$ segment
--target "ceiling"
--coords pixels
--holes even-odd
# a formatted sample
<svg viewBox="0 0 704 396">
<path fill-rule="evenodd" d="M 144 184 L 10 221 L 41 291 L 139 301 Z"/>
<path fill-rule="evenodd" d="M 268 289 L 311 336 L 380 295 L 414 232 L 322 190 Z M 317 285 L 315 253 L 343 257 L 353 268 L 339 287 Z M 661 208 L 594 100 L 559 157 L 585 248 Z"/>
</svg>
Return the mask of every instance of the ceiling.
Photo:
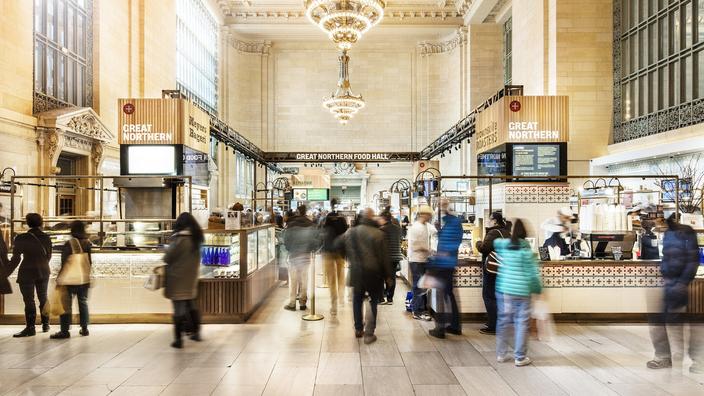
<svg viewBox="0 0 704 396">
<path fill-rule="evenodd" d="M 476 13 L 472 8 L 482 8 L 488 10 L 481 14 L 481 22 L 490 21 L 509 0 L 387 0 L 384 19 L 381 24 L 365 35 L 365 41 L 412 40 L 438 39 L 446 36 L 465 23 L 465 16 Z M 322 39 L 319 29 L 306 20 L 303 0 L 215 0 L 228 30 L 243 37 L 260 40 L 283 41 Z"/>
</svg>

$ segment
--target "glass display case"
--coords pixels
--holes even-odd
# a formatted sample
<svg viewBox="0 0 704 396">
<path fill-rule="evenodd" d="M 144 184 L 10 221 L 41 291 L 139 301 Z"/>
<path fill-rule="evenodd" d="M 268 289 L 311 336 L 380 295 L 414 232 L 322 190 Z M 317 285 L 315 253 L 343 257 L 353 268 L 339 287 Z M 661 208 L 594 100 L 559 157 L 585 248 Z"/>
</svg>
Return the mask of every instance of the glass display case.
<svg viewBox="0 0 704 396">
<path fill-rule="evenodd" d="M 201 279 L 219 278 L 230 279 L 241 279 L 264 267 L 275 259 L 275 230 L 273 226 L 257 226 L 234 230 L 204 230 L 205 240 L 201 253 Z"/>
</svg>

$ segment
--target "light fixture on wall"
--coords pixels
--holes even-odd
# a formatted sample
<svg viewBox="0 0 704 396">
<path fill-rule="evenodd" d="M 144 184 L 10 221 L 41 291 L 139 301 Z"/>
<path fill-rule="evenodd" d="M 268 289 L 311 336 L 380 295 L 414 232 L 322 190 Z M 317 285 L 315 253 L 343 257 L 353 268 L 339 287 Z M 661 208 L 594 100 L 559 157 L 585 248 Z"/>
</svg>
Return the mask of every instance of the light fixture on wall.
<svg viewBox="0 0 704 396">
<path fill-rule="evenodd" d="M 363 34 L 383 20 L 385 4 L 385 0 L 305 0 L 306 16 L 310 22 L 317 26 L 326 33 L 331 40 L 342 50 L 348 49 L 361 38 Z"/>
<path fill-rule="evenodd" d="M 339 57 L 339 80 L 335 91 L 330 98 L 324 99 L 323 106 L 330 111 L 341 124 L 346 124 L 360 109 L 364 108 L 365 103 L 361 95 L 354 95 L 351 90 L 349 79 L 349 72 L 348 67 L 349 61 L 349 57 L 344 49 Z"/>
</svg>

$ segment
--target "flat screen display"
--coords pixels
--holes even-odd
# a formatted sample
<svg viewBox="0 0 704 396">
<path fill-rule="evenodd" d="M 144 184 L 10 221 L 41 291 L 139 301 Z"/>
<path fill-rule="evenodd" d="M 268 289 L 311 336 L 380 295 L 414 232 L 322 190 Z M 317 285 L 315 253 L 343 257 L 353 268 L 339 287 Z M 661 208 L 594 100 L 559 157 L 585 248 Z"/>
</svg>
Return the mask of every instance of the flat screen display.
<svg viewBox="0 0 704 396">
<path fill-rule="evenodd" d="M 561 162 L 560 149 L 560 144 L 517 144 L 512 146 L 512 176 L 539 177 L 543 177 L 560 176 L 561 171 L 560 166 Z"/>
<path fill-rule="evenodd" d="M 147 175 L 151 174 L 160 175 L 176 175 L 177 171 L 175 146 L 169 145 L 133 145 L 128 147 L 128 174 L 139 175 Z"/>
<path fill-rule="evenodd" d="M 477 171 L 479 176 L 501 176 L 506 175 L 507 157 L 505 150 L 495 151 L 482 153 L 477 155 Z M 489 180 L 481 178 L 478 182 L 479 185 L 487 185 Z"/>
<path fill-rule="evenodd" d="M 204 186 L 209 186 L 209 172 L 208 167 L 209 161 L 208 154 L 203 153 L 185 146 L 183 148 L 183 174 L 187 176 L 192 176 L 192 181 L 195 185 Z"/>
<path fill-rule="evenodd" d="M 669 203 L 675 202 L 675 179 L 665 179 L 661 181 L 662 195 L 662 202 Z M 692 183 L 690 179 L 679 179 L 679 188 L 680 200 L 690 200 L 692 196 Z"/>
<path fill-rule="evenodd" d="M 329 191 L 328 189 L 307 189 L 308 199 L 310 201 L 328 201 Z"/>
<path fill-rule="evenodd" d="M 308 190 L 306 189 L 294 189 L 293 192 L 293 199 L 296 201 L 308 201 Z"/>
</svg>

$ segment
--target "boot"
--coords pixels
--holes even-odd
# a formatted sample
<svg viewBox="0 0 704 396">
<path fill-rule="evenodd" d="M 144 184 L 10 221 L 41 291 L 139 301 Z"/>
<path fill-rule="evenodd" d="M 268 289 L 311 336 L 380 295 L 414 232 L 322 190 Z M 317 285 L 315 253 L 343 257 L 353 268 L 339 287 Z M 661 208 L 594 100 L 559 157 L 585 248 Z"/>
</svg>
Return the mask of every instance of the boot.
<svg viewBox="0 0 704 396">
<path fill-rule="evenodd" d="M 179 349 L 183 347 L 182 335 L 183 329 L 183 322 L 184 318 L 181 316 L 173 316 L 174 328 L 174 336 L 175 336 L 174 340 L 171 344 L 171 347 Z"/>
<path fill-rule="evenodd" d="M 22 331 L 13 335 L 14 338 L 20 338 L 33 336 L 37 335 L 34 327 L 25 327 Z"/>
<path fill-rule="evenodd" d="M 200 314 L 198 310 L 191 310 L 190 313 L 193 329 L 192 328 L 193 331 L 190 337 L 191 340 L 196 341 L 202 341 L 202 339 L 200 335 L 201 323 L 201 319 Z"/>
<path fill-rule="evenodd" d="M 42 331 L 45 333 L 50 331 L 50 323 L 49 316 L 43 315 L 41 316 L 42 326 Z"/>
</svg>

